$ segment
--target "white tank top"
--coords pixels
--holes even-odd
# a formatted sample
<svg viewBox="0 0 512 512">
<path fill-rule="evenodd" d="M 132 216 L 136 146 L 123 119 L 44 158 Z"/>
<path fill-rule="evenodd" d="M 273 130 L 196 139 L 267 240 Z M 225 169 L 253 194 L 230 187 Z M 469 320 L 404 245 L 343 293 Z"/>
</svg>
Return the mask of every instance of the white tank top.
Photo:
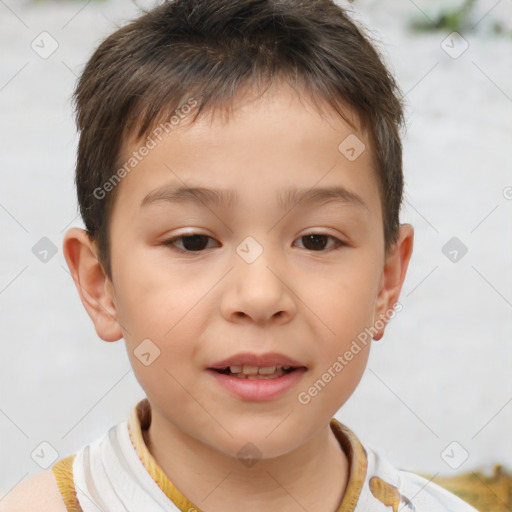
<svg viewBox="0 0 512 512">
<path fill-rule="evenodd" d="M 140 511 L 149 512 L 179 512 L 179 508 L 167 497 L 150 475 L 142 463 L 132 445 L 126 421 L 111 428 L 106 436 L 85 447 L 77 453 L 73 465 L 73 471 L 76 496 L 84 512 L 96 512 L 101 511 L 124 512 Z"/>
<path fill-rule="evenodd" d="M 148 400 L 144 399 L 136 405 L 129 420 L 112 427 L 103 437 L 83 447 L 73 456 L 62 459 L 52 468 L 69 512 L 201 512 L 200 508 L 192 504 L 172 483 L 158 466 L 144 443 L 142 430 L 148 427 L 151 420 L 151 410 Z M 362 446 L 357 437 L 345 426 L 333 418 L 331 427 L 347 456 L 350 464 L 349 479 L 344 497 L 337 512 L 462 512 L 478 512 L 473 507 L 434 483 L 416 474 L 396 469 L 383 457 L 370 448 Z"/>
</svg>

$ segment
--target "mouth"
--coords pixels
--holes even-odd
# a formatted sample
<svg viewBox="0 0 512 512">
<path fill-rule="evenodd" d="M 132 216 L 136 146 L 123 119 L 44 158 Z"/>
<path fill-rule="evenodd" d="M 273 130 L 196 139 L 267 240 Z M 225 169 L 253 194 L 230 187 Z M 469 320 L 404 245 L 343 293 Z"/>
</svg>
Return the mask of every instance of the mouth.
<svg viewBox="0 0 512 512">
<path fill-rule="evenodd" d="M 230 394 L 230 395 L 249 403 L 276 400 L 282 397 L 291 396 L 292 389 L 297 387 L 307 369 L 303 366 L 298 367 L 284 366 L 268 366 L 258 367 L 246 365 L 229 365 L 231 366 L 218 368 L 208 368 L 208 370 L 214 378 L 214 386 L 218 385 Z"/>
<path fill-rule="evenodd" d="M 299 361 L 275 352 L 260 354 L 249 352 L 236 354 L 215 363 L 206 369 L 215 378 L 213 382 L 220 386 L 231 395 L 246 402 L 260 402 L 274 400 L 286 396 L 298 385 L 308 368 Z"/>
<path fill-rule="evenodd" d="M 297 371 L 299 369 L 308 370 L 302 363 L 277 352 L 261 354 L 247 352 L 237 354 L 212 364 L 208 369 L 216 372 L 220 374 L 241 379 L 251 380 L 262 379 L 276 379 Z"/>
<path fill-rule="evenodd" d="M 271 366 L 261 367 L 245 365 L 234 365 L 230 366 L 227 366 L 223 368 L 210 368 L 220 374 L 235 377 L 241 379 L 255 380 L 258 379 L 275 379 L 296 371 L 300 367 L 295 367 L 286 365 L 280 366 Z"/>
</svg>

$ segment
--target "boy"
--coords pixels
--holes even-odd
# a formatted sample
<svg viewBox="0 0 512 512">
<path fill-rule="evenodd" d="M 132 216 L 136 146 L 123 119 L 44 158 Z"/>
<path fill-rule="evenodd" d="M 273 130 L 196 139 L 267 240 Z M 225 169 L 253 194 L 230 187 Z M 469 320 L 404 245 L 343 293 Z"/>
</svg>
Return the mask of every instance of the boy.
<svg viewBox="0 0 512 512">
<path fill-rule="evenodd" d="M 79 203 L 87 231 L 72 227 L 65 235 L 63 250 L 83 304 L 103 341 L 125 340 L 133 371 L 148 397 L 135 406 L 130 418 L 95 441 L 19 486 L 2 505 L 7 511 L 235 511 L 473 511 L 471 507 L 426 479 L 394 468 L 333 417 L 355 389 L 365 369 L 370 345 L 367 332 L 379 341 L 395 309 L 412 251 L 413 227 L 398 224 L 403 182 L 399 130 L 403 116 L 397 88 L 373 47 L 341 9 L 330 0 L 178 0 L 166 2 L 108 37 L 88 62 L 75 93 L 80 138 L 76 174 Z"/>
</svg>

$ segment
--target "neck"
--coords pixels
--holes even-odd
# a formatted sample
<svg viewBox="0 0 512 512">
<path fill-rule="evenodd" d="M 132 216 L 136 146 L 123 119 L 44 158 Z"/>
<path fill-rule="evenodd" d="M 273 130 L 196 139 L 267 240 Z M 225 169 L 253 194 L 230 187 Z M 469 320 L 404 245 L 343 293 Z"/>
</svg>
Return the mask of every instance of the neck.
<svg viewBox="0 0 512 512">
<path fill-rule="evenodd" d="M 320 510 L 328 512 L 336 512 L 344 495 L 348 478 L 349 466 L 347 458 L 329 425 L 316 434 L 312 439 L 295 450 L 279 457 L 261 460 L 247 468 L 236 458 L 220 452 L 175 428 L 157 414 L 153 414 L 151 424 L 147 431 L 143 431 L 144 440 L 149 451 L 168 478 L 187 499 L 205 512 L 227 512 L 243 510 L 247 512 L 266 511 L 292 512 L 307 510 Z"/>
</svg>

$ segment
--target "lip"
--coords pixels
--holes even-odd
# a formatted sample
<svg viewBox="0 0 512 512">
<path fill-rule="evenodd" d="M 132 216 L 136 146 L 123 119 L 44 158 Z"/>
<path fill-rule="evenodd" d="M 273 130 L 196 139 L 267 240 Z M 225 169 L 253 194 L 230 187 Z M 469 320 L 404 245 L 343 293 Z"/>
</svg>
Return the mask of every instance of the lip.
<svg viewBox="0 0 512 512">
<path fill-rule="evenodd" d="M 239 353 L 223 360 L 217 362 L 208 367 L 208 369 L 222 369 L 231 366 L 243 366 L 243 365 L 260 367 L 283 366 L 289 366 L 298 368 L 303 367 L 305 368 L 305 365 L 282 354 L 276 352 L 260 354 L 246 352 L 244 353 Z"/>
<path fill-rule="evenodd" d="M 296 385 L 307 370 L 303 365 L 293 371 L 276 378 L 266 379 L 246 379 L 220 373 L 210 368 L 206 370 L 222 387 L 230 393 L 246 401 L 259 402 L 275 399 L 284 394 Z M 288 364 L 288 359 L 285 365 L 294 366 L 294 364 Z M 227 364 L 222 367 L 231 365 Z M 230 359 L 225 361 L 232 361 Z"/>
</svg>

